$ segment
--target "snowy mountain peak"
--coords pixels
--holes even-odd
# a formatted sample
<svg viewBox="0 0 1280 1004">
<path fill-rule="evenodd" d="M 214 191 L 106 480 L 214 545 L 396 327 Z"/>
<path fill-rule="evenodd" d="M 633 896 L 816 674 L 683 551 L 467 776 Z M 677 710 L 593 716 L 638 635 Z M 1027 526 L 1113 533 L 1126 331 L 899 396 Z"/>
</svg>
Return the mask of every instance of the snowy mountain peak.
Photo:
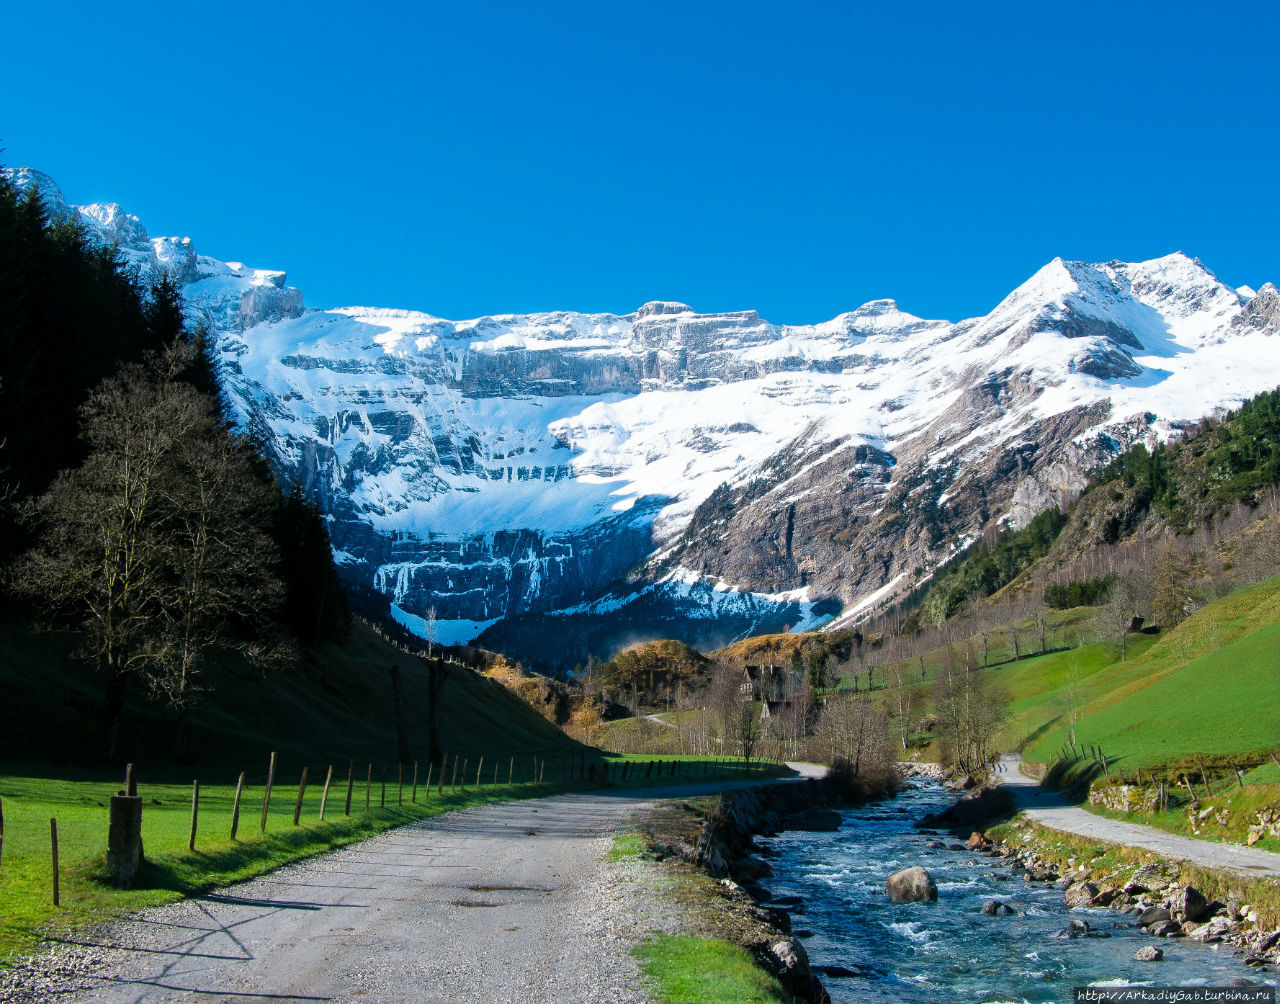
<svg viewBox="0 0 1280 1004">
<path fill-rule="evenodd" d="M 649 301 L 642 305 L 635 313 L 636 318 L 641 318 L 658 315 L 667 315 L 687 313 L 693 313 L 693 309 L 688 305 L 673 301 Z"/>
<path fill-rule="evenodd" d="M 285 273 L 200 256 L 187 238 L 150 238 L 141 222 L 112 204 L 69 208 L 50 178 L 24 168 L 7 172 L 20 188 L 38 184 L 54 216 L 78 218 L 94 238 L 114 245 L 145 279 L 166 271 L 182 282 L 189 313 L 214 333 L 227 395 L 241 423 L 264 438 L 284 481 L 302 485 L 326 510 L 336 555 L 350 580 L 385 591 L 406 624 L 433 606 L 445 623 L 442 640 L 503 643 L 503 623 L 553 632 L 575 661 L 601 652 L 600 617 L 659 626 L 662 634 L 713 641 L 730 633 L 810 623 L 906 588 L 995 520 L 1021 521 L 1062 497 L 1116 444 L 1158 435 L 1280 382 L 1280 297 L 1270 283 L 1245 296 L 1182 252 L 1143 262 L 1094 264 L 1054 258 L 982 316 L 957 322 L 922 319 L 881 298 L 815 325 L 772 324 L 753 310 L 700 314 L 684 303 L 652 300 L 626 315 L 554 312 L 453 321 L 420 312 L 380 308 L 307 309 Z"/>
</svg>

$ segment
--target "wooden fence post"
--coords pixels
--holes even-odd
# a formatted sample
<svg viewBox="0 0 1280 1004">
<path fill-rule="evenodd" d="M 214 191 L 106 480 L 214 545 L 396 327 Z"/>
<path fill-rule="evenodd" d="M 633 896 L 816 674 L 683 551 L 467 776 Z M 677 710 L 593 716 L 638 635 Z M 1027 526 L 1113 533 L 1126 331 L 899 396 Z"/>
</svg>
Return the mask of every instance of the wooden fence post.
<svg viewBox="0 0 1280 1004">
<path fill-rule="evenodd" d="M 353 783 L 354 779 L 353 770 L 353 761 L 349 760 L 348 781 L 345 804 L 345 809 L 344 814 L 350 817 L 353 791 Z"/>
<path fill-rule="evenodd" d="M 300 816 L 308 777 L 308 768 L 304 767 L 302 771 L 293 817 L 293 826 L 299 825 Z"/>
<path fill-rule="evenodd" d="M 188 851 L 194 851 L 197 830 L 199 795 L 199 784 L 198 779 L 193 780 L 191 818 L 190 831 L 188 845 Z"/>
<path fill-rule="evenodd" d="M 272 790 L 276 765 L 277 754 L 273 751 L 270 756 L 269 767 L 263 801 L 263 805 L 261 817 L 261 832 L 265 833 L 267 823 L 269 806 Z"/>
<path fill-rule="evenodd" d="M 438 779 L 438 795 L 442 796 L 445 782 L 445 777 L 448 765 L 448 755 L 446 752 L 443 756 L 440 775 Z"/>
<path fill-rule="evenodd" d="M 237 783 L 233 803 L 233 807 L 230 839 L 235 842 L 239 823 L 240 806 L 245 773 L 240 771 Z"/>
<path fill-rule="evenodd" d="M 475 784 L 477 788 L 481 785 L 481 777 L 484 761 L 484 756 L 482 755 L 478 763 Z"/>
<path fill-rule="evenodd" d="M 0 797 L 0 863 L 2 863 L 3 853 L 4 827 L 3 804 L 3 799 Z"/>
<path fill-rule="evenodd" d="M 413 774 L 412 783 L 411 802 L 416 804 L 416 800 L 418 784 L 418 772 L 419 768 L 418 761 L 414 759 L 413 766 Z"/>
<path fill-rule="evenodd" d="M 372 763 L 369 763 L 368 766 L 366 782 L 366 813 L 371 812 L 371 792 L 372 770 Z"/>
<path fill-rule="evenodd" d="M 514 766 L 514 756 L 512 756 L 509 763 L 508 785 L 511 785 L 513 780 Z"/>
<path fill-rule="evenodd" d="M 1198 798 L 1185 773 L 1182 776 L 1183 783 L 1187 788 L 1193 802 L 1197 802 Z"/>
<path fill-rule="evenodd" d="M 429 760 L 428 767 L 428 772 L 424 789 L 424 801 L 429 800 L 430 788 L 431 788 L 434 763 Z"/>
<path fill-rule="evenodd" d="M 403 806 L 403 762 L 397 762 L 397 805 Z"/>
<path fill-rule="evenodd" d="M 498 776 L 499 764 L 495 758 L 493 769 L 493 785 L 497 786 L 498 782 Z"/>
<path fill-rule="evenodd" d="M 52 868 L 52 900 L 55 907 L 60 906 L 59 873 L 58 846 L 57 823 L 55 818 L 50 818 Z"/>
<path fill-rule="evenodd" d="M 451 782 L 451 792 L 456 792 L 457 788 L 458 757 L 455 753 L 453 761 L 452 777 Z"/>
<path fill-rule="evenodd" d="M 1244 787 L 1242 771 L 1232 763 L 1232 768 L 1236 776 L 1238 787 L 1243 790 Z"/>
<path fill-rule="evenodd" d="M 333 765 L 329 764 L 322 794 L 322 798 L 320 807 L 319 820 L 324 821 L 327 801 L 333 776 Z"/>
<path fill-rule="evenodd" d="M 465 782 L 467 773 L 467 769 L 469 762 L 469 758 L 464 758 L 463 762 L 461 780 L 461 787 L 464 792 L 465 790 Z"/>
<path fill-rule="evenodd" d="M 380 808 L 385 808 L 386 801 L 387 768 L 384 764 L 381 769 L 381 783 L 380 804 Z"/>
</svg>

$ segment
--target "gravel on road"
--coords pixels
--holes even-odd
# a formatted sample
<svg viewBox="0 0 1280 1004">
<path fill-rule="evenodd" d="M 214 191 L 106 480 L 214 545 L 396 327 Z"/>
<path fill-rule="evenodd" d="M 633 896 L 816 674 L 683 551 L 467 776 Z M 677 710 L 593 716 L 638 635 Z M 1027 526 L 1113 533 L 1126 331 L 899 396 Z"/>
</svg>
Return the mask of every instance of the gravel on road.
<svg viewBox="0 0 1280 1004">
<path fill-rule="evenodd" d="M 491 805 L 421 821 L 214 893 L 138 913 L 51 947 L 47 953 L 0 975 L 0 997 L 17 1002 L 66 1001 L 142 1004 L 165 1001 L 258 1000 L 553 1004 L 648 1001 L 647 989 L 629 949 L 651 930 L 663 927 L 665 906 L 643 861 L 606 861 L 612 837 L 660 799 L 689 796 L 757 782 L 728 785 L 582 793 Z M 795 765 L 804 777 L 817 774 L 810 765 Z"/>
</svg>

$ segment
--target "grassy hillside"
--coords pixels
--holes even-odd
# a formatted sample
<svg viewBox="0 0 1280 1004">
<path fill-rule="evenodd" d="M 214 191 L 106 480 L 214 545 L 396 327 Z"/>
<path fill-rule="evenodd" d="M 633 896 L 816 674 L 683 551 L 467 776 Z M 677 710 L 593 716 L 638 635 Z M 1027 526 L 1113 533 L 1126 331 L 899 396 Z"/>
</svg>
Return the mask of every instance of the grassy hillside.
<svg viewBox="0 0 1280 1004">
<path fill-rule="evenodd" d="M 226 661 L 210 673 L 211 691 L 194 713 L 188 731 L 189 762 L 176 766 L 176 725 L 164 709 L 147 700 L 140 685 L 134 687 L 127 705 L 120 759 L 138 764 L 140 776 L 152 780 L 190 780 L 193 768 L 265 773 L 269 751 L 278 751 L 282 768 L 294 777 L 303 765 L 356 762 L 391 764 L 398 754 L 390 666 L 397 665 L 402 675 L 411 752 L 425 758 L 425 726 L 429 704 L 426 666 L 395 648 L 359 623 L 347 640 L 307 648 L 294 664 L 267 675 L 246 665 Z M 0 685 L 7 698 L 0 706 L 0 735 L 5 735 L 0 769 L 45 770 L 63 777 L 100 772 L 104 680 L 87 665 L 73 658 L 74 639 L 62 633 L 33 634 L 26 625 L 7 618 L 0 622 Z M 498 684 L 468 670 L 455 667 L 443 691 L 441 721 L 444 749 L 467 756 L 566 751 L 577 746 L 526 704 Z"/>
<path fill-rule="evenodd" d="M 1087 650 L 1063 655 L 1081 658 L 1081 719 L 1074 727 L 1079 743 L 1100 744 L 1121 769 L 1168 764 L 1190 754 L 1260 754 L 1280 744 L 1280 578 L 1273 578 L 1207 605 L 1135 657 L 1095 667 Z M 1026 725 L 1039 718 L 1038 733 L 1025 752 L 1028 759 L 1046 762 L 1066 739 L 1070 728 L 1065 716 L 1062 686 L 1043 690 L 1048 678 L 1042 673 L 1039 683 L 1027 686 L 1020 710 Z"/>
</svg>

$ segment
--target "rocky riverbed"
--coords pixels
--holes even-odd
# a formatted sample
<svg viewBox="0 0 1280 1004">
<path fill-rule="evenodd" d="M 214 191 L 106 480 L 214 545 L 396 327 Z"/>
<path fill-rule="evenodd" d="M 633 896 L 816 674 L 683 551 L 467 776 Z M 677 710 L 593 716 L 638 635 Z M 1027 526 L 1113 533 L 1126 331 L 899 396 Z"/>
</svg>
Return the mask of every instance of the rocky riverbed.
<svg viewBox="0 0 1280 1004">
<path fill-rule="evenodd" d="M 978 1000 L 1045 1001 L 1069 1000 L 1071 987 L 1085 985 L 1221 985 L 1276 981 L 1273 966 L 1280 937 L 1247 900 L 1214 897 L 1180 880 L 1177 865 L 1153 863 L 1108 872 L 1070 854 L 1069 844 L 1034 835 L 1035 827 L 1004 827 L 995 840 L 979 833 L 965 840 L 946 830 L 919 828 L 921 819 L 946 809 L 956 798 L 933 779 L 914 778 L 900 797 L 844 809 L 817 784 L 794 786 L 785 794 L 765 790 L 728 797 L 699 833 L 695 846 L 673 848 L 721 878 L 724 898 L 766 927 L 748 946 L 791 992 L 804 1000 L 956 1002 Z M 893 903 L 885 888 L 889 875 L 916 865 L 925 868 L 937 891 L 937 901 Z"/>
</svg>

